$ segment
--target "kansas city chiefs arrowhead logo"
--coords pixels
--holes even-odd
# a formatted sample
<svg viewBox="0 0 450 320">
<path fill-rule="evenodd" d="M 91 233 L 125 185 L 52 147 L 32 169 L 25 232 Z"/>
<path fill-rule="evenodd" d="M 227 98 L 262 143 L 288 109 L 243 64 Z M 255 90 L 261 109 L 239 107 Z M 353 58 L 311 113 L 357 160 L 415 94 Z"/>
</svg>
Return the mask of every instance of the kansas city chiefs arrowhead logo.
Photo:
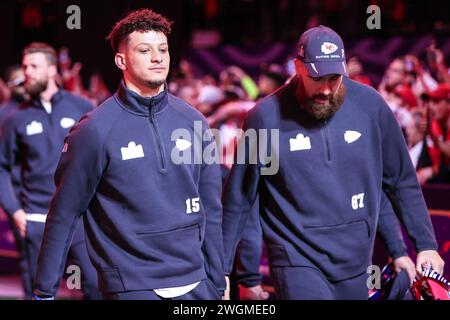
<svg viewBox="0 0 450 320">
<path fill-rule="evenodd" d="M 321 51 L 325 54 L 330 54 L 334 52 L 338 49 L 338 46 L 333 43 L 329 42 L 323 42 L 323 44 L 321 46 Z"/>
</svg>

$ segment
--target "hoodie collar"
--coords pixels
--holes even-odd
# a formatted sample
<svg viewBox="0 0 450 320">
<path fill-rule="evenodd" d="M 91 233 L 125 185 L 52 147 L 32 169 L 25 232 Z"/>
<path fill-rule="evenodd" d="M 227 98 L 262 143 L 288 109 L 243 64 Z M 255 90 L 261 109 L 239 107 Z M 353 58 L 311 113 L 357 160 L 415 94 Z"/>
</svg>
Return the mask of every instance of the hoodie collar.
<svg viewBox="0 0 450 320">
<path fill-rule="evenodd" d="M 51 97 L 50 101 L 52 105 L 53 106 L 54 106 L 62 99 L 63 99 L 64 94 L 64 90 L 60 88 L 59 88 L 57 92 Z M 33 97 L 29 102 L 33 107 L 45 109 L 42 104 L 40 97 Z"/>
<path fill-rule="evenodd" d="M 167 83 L 164 84 L 164 90 L 156 96 L 150 97 L 143 97 L 131 90 L 127 88 L 125 84 L 123 78 L 116 93 L 116 95 L 120 102 L 122 107 L 126 109 L 127 111 L 138 115 L 145 116 L 149 116 L 160 112 L 164 109 L 167 104 L 168 94 Z"/>
</svg>

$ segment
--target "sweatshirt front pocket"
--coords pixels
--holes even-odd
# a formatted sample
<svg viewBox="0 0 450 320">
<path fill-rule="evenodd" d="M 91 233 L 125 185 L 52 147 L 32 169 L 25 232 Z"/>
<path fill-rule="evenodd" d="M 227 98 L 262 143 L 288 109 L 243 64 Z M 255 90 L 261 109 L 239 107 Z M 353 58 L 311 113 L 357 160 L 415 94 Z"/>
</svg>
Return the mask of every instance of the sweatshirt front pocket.
<svg viewBox="0 0 450 320">
<path fill-rule="evenodd" d="M 201 229 L 199 224 L 196 224 L 187 226 L 174 228 L 166 230 L 156 231 L 140 231 L 136 232 L 137 237 L 142 241 L 145 247 L 144 249 L 149 255 L 152 262 L 158 263 L 169 266 L 172 271 L 175 269 L 182 273 L 187 273 L 193 270 L 198 269 L 199 265 L 203 265 L 202 247 L 201 238 Z"/>
<path fill-rule="evenodd" d="M 312 260 L 315 260 L 316 264 L 332 279 L 339 280 L 354 276 L 365 271 L 370 261 L 372 253 L 371 242 L 371 234 L 369 226 L 366 220 L 359 220 L 343 224 L 330 226 L 305 227 L 305 235 L 311 249 Z"/>
</svg>

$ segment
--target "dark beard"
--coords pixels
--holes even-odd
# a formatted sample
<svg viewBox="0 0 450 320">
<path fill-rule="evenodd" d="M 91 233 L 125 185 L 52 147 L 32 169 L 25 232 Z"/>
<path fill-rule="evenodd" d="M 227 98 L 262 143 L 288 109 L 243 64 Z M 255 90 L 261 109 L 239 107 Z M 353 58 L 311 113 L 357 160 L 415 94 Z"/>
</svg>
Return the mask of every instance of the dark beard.
<svg viewBox="0 0 450 320">
<path fill-rule="evenodd" d="M 32 97 L 38 97 L 41 93 L 47 89 L 48 85 L 48 81 L 37 81 L 36 83 L 30 84 L 25 83 L 24 87 L 25 87 L 26 92 Z"/>
<path fill-rule="evenodd" d="M 157 88 L 159 87 L 165 83 L 165 80 L 151 80 L 146 82 L 149 87 L 152 88 Z"/>
<path fill-rule="evenodd" d="M 300 87 L 300 102 L 303 109 L 310 115 L 314 118 L 318 120 L 326 120 L 330 118 L 337 112 L 344 101 L 346 92 L 346 87 L 342 82 L 336 95 L 332 96 L 331 94 L 327 96 L 319 94 L 311 97 L 306 98 L 306 96 L 303 85 L 300 81 L 299 83 Z M 314 98 L 323 98 L 328 97 L 328 104 L 318 104 L 314 103 Z"/>
</svg>

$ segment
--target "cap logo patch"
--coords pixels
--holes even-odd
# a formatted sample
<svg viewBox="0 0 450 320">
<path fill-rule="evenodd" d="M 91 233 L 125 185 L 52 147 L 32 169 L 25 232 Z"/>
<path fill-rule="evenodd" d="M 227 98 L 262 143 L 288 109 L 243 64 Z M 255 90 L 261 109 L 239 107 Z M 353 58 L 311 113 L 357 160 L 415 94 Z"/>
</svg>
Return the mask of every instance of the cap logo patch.
<svg viewBox="0 0 450 320">
<path fill-rule="evenodd" d="M 323 42 L 323 44 L 321 46 L 321 51 L 325 54 L 330 54 L 334 52 L 338 49 L 338 46 L 333 43 L 329 42 Z"/>
</svg>

